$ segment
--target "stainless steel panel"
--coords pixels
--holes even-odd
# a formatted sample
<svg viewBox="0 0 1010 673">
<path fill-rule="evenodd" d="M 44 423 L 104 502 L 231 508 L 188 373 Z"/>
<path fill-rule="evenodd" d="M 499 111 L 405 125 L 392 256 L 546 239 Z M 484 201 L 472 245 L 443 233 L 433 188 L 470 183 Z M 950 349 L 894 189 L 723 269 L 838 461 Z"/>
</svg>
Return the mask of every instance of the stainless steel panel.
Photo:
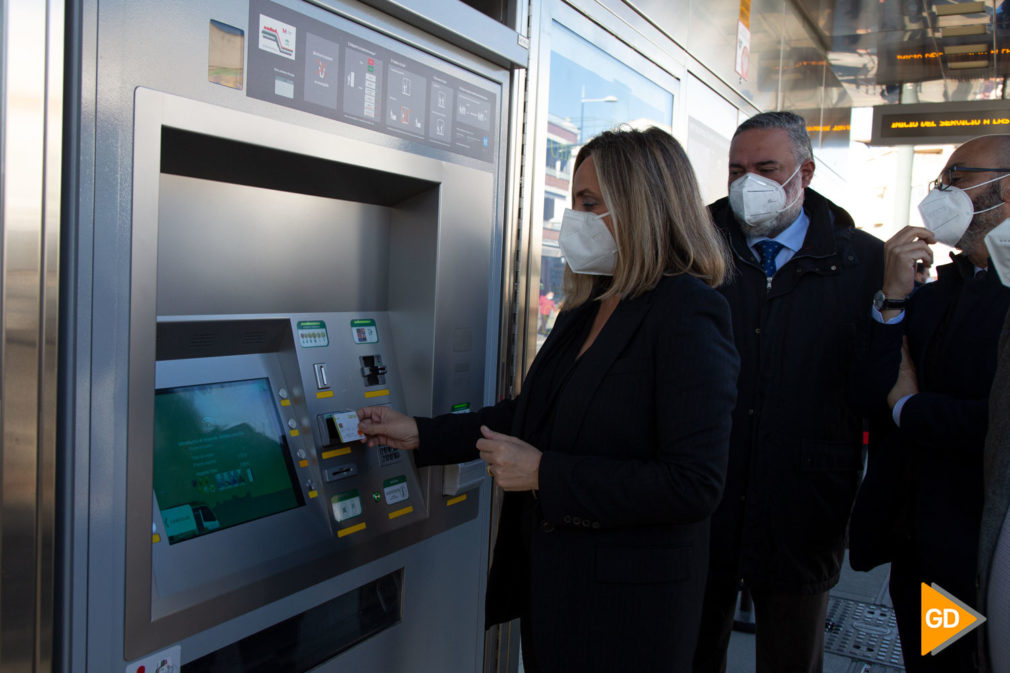
<svg viewBox="0 0 1010 673">
<path fill-rule="evenodd" d="M 72 522 L 71 576 L 69 670 L 123 670 L 124 584 L 128 541 L 143 517 L 128 510 L 129 473 L 145 459 L 132 451 L 125 420 L 135 409 L 132 392 L 153 386 L 153 366 L 129 370 L 131 342 L 152 343 L 156 303 L 155 271 L 157 239 L 132 223 L 136 220 L 156 221 L 159 209 L 134 195 L 157 195 L 161 177 L 133 172 L 136 156 L 158 162 L 157 138 L 134 136 L 134 98 L 137 87 L 149 87 L 229 110 L 267 127 L 247 126 L 245 121 L 217 126 L 198 109 L 174 116 L 169 103 L 164 117 L 182 125 L 196 119 L 203 132 L 234 137 L 251 144 L 280 142 L 290 152 L 331 156 L 342 153 L 346 161 L 400 174 L 419 175 L 430 169 L 433 184 L 444 180 L 437 167 L 448 163 L 486 174 L 466 187 L 491 190 L 490 198 L 472 201 L 469 193 L 435 189 L 422 195 L 440 212 L 443 199 L 459 212 L 453 221 L 463 221 L 477 213 L 501 227 L 505 140 L 495 141 L 494 164 L 457 157 L 375 132 L 249 98 L 245 92 L 208 83 L 206 39 L 209 18 L 244 29 L 247 40 L 255 38 L 246 0 L 167 4 L 152 0 L 85 0 L 74 7 L 80 10 L 80 115 L 74 168 L 81 178 L 73 204 L 82 225 L 74 235 L 72 331 L 74 340 L 70 431 L 75 477 L 66 518 Z M 453 603 L 453 596 L 482 596 L 487 557 L 487 492 L 479 494 L 480 519 L 442 534 L 437 543 L 423 542 L 391 559 L 383 559 L 183 641 L 186 660 L 254 631 L 388 571 L 411 564 L 424 569 L 423 577 L 407 568 L 406 599 L 412 622 L 426 625 L 416 630 L 399 627 L 340 657 L 335 667 L 375 668 L 377 662 L 393 662 L 393 669 L 419 670 L 404 658 L 407 652 L 438 650 L 422 670 L 478 667 L 482 658 L 479 605 Z M 352 0 L 334 0 L 338 13 L 353 23 L 348 32 L 376 37 L 388 47 L 422 50 L 418 59 L 471 83 L 499 85 L 503 112 L 508 98 L 509 72 L 454 44 Z M 453 400 L 453 378 L 462 378 L 471 398 L 491 401 L 480 360 L 496 363 L 496 352 L 477 352 L 497 340 L 497 249 L 494 228 L 471 254 L 482 256 L 482 281 L 459 295 L 481 297 L 480 306 L 450 306 L 445 309 L 453 318 L 444 337 L 470 336 L 470 373 L 458 371 L 452 355 L 445 397 Z M 299 0 L 277 0 L 279 4 L 323 21 L 334 21 L 333 13 Z M 424 226 L 437 230 L 444 225 L 439 215 L 425 219 Z M 440 615 L 439 634 L 428 628 L 433 613 Z M 429 337 L 428 358 L 442 358 Z M 131 315 L 133 297 L 148 302 Z M 395 228 L 394 203 L 383 205 Z M 457 279 L 442 274 L 435 282 L 450 284 Z M 464 237 L 472 248 L 476 238 L 470 234 Z M 132 272 L 144 268 L 134 284 Z"/>
<path fill-rule="evenodd" d="M 495 198 L 493 173 L 373 146 L 297 126 L 145 90 L 137 92 L 133 215 L 131 309 L 129 460 L 127 466 L 126 624 L 150 623 L 150 611 L 138 597 L 149 595 L 150 579 L 150 455 L 142 449 L 149 443 L 152 407 L 155 314 L 211 307 L 230 314 L 234 307 L 267 314 L 284 298 L 306 304 L 308 318 L 328 315 L 326 307 L 388 312 L 391 336 L 383 342 L 399 360 L 406 410 L 423 415 L 465 400 L 474 408 L 484 404 L 484 350 L 488 339 L 489 293 L 492 242 L 489 237 Z M 388 206 L 375 206 L 161 174 L 161 128 L 165 126 L 251 144 L 266 136 L 283 151 L 397 173 L 433 187 Z M 188 634 L 172 617 L 159 621 L 157 639 L 152 629 L 127 642 L 128 657 L 136 657 L 166 638 L 166 628 L 181 637 Z M 427 501 L 432 521 L 448 521 L 465 508 L 446 512 L 439 475 L 428 474 Z M 475 631 L 474 645 L 481 642 L 476 603 L 469 594 L 459 613 Z M 480 554 L 465 561 L 486 568 L 486 528 L 473 530 Z M 252 632 L 253 618 L 247 615 L 230 623 L 225 639 Z M 312 568 L 307 578 L 316 583 L 346 567 L 329 563 L 329 575 Z M 424 524 L 408 536 L 411 543 L 440 529 Z M 302 363 L 301 379 L 314 382 L 313 361 Z M 347 314 L 330 329 L 342 339 Z M 487 527 L 485 499 L 480 517 L 473 525 Z M 483 494 L 470 492 L 472 513 Z M 382 542 L 386 553 L 399 547 L 392 539 Z M 345 592 L 351 579 L 341 575 L 338 583 Z M 293 591 L 310 583 L 284 585 Z M 314 594 L 316 603 L 331 594 Z M 377 563 L 370 551 L 365 560 Z M 369 284 L 367 273 L 379 281 Z"/>
<path fill-rule="evenodd" d="M 389 229 L 389 209 L 372 205 L 179 176 L 161 174 L 158 241 L 157 311 L 159 316 L 331 311 L 344 311 L 359 307 L 382 309 L 386 306 Z"/>
<path fill-rule="evenodd" d="M 11 0 L 0 7 L 0 162 L 0 346 L 0 575 L 0 670 L 47 670 L 52 666 L 54 605 L 56 365 L 58 310 L 58 275 L 62 123 L 63 3 Z"/>
<path fill-rule="evenodd" d="M 525 67 L 528 59 L 528 53 L 522 37 L 513 30 L 478 11 L 460 2 L 441 0 L 413 0 L 406 2 L 399 0 L 363 0 L 368 4 L 491 61 L 504 66 L 512 65 Z M 326 0 L 309 0 L 323 7 L 328 6 Z"/>
<path fill-rule="evenodd" d="M 97 3 L 90 0 L 68 6 L 66 46 L 68 67 L 66 74 L 68 96 L 66 102 L 66 146 L 64 180 L 66 221 L 72 225 L 64 228 L 62 239 L 60 280 L 65 300 L 60 312 L 59 415 L 63 420 L 59 428 L 60 461 L 58 468 L 61 501 L 59 511 L 60 529 L 58 618 L 57 625 L 57 653 L 54 669 L 62 672 L 86 670 L 87 636 L 88 541 L 90 510 L 89 480 L 89 450 L 74 451 L 75 446 L 87 447 L 90 434 L 90 379 L 92 346 L 90 314 L 92 292 L 91 273 L 93 262 L 90 254 L 80 252 L 92 250 L 94 219 L 95 100 L 97 95 L 94 68 L 83 67 L 83 63 L 95 63 Z"/>
<path fill-rule="evenodd" d="M 789 11 L 789 5 L 781 0 L 756 0 L 752 3 L 750 24 L 751 38 L 749 76 L 743 79 L 735 70 L 736 39 L 740 5 L 739 0 L 717 0 L 711 3 L 700 0 L 630 0 L 630 4 L 664 34 L 676 42 L 676 47 L 657 43 L 657 51 L 669 53 L 708 85 L 740 108 L 774 109 L 777 104 L 777 80 L 768 78 L 768 67 L 777 69 L 781 47 L 781 34 L 777 24 L 783 12 Z M 648 30 L 640 26 L 635 27 L 642 32 Z"/>
<path fill-rule="evenodd" d="M 433 411 L 434 350 L 436 290 L 436 272 L 438 257 L 438 205 L 443 196 L 434 189 L 400 204 L 391 213 L 391 246 L 388 251 L 388 264 L 387 270 L 389 288 L 388 302 L 390 325 L 395 336 L 396 356 L 402 371 L 402 380 L 424 382 L 419 385 L 409 385 L 403 390 L 404 412 L 415 415 L 429 415 Z"/>
</svg>

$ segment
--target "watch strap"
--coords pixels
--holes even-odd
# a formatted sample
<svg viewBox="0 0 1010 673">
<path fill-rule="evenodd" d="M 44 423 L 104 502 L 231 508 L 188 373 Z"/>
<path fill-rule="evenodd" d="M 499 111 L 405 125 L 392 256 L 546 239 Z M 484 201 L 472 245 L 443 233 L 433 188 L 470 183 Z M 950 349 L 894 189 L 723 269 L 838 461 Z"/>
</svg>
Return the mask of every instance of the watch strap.
<svg viewBox="0 0 1010 673">
<path fill-rule="evenodd" d="M 874 295 L 873 304 L 876 309 L 880 311 L 898 309 L 904 309 L 908 301 L 907 297 L 900 299 L 893 299 L 886 297 L 881 289 Z"/>
</svg>

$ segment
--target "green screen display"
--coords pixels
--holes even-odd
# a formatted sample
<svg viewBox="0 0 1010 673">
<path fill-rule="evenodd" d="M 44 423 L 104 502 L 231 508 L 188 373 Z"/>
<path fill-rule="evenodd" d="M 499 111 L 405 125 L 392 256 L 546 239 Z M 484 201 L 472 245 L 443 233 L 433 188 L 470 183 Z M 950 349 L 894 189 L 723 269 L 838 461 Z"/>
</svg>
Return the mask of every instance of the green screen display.
<svg viewBox="0 0 1010 673">
<path fill-rule="evenodd" d="M 274 403 L 268 378 L 159 389 L 155 401 L 154 488 L 168 540 L 172 544 L 294 508 L 303 504 L 285 437 Z"/>
</svg>

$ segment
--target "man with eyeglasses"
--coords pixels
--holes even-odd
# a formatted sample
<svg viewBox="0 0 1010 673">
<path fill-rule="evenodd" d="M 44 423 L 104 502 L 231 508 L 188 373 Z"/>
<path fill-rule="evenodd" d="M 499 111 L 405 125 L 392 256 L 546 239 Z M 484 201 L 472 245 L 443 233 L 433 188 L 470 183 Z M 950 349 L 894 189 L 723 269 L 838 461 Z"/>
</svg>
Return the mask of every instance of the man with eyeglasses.
<svg viewBox="0 0 1010 673">
<path fill-rule="evenodd" d="M 935 655 L 920 655 L 920 583 L 935 584 L 967 603 L 974 604 L 979 526 L 982 509 L 983 450 L 988 422 L 988 399 L 995 369 L 999 333 L 1010 304 L 1010 291 L 989 268 L 990 262 L 984 239 L 989 232 L 1010 216 L 1010 135 L 977 137 L 956 149 L 919 209 L 926 227 L 906 227 L 886 242 L 883 286 L 874 298 L 867 349 L 857 374 L 867 412 L 879 419 L 871 439 L 871 464 L 855 509 L 865 500 L 895 503 L 897 522 L 879 511 L 876 522 L 853 514 L 852 539 L 867 538 L 860 526 L 879 525 L 899 534 L 876 537 L 891 543 L 886 555 L 892 560 L 890 585 L 907 671 L 976 671 L 974 632 Z M 913 291 L 916 262 L 932 263 L 930 244 L 943 242 L 962 251 L 938 269 L 938 280 Z M 889 475 L 873 474 L 872 451 L 890 451 Z M 879 422 L 881 413 L 890 415 L 890 421 Z"/>
</svg>

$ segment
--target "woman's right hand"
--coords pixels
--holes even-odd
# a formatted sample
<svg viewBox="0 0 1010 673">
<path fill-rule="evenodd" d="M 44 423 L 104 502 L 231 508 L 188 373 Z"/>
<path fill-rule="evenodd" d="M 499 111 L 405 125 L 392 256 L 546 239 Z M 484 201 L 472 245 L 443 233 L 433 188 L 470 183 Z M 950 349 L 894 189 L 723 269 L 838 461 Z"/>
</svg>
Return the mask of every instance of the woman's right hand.
<svg viewBox="0 0 1010 673">
<path fill-rule="evenodd" d="M 401 413 L 387 406 L 362 407 L 356 411 L 359 421 L 359 432 L 365 436 L 362 441 L 370 447 L 382 445 L 397 449 L 416 449 L 419 445 L 418 427 L 414 418 Z"/>
</svg>

